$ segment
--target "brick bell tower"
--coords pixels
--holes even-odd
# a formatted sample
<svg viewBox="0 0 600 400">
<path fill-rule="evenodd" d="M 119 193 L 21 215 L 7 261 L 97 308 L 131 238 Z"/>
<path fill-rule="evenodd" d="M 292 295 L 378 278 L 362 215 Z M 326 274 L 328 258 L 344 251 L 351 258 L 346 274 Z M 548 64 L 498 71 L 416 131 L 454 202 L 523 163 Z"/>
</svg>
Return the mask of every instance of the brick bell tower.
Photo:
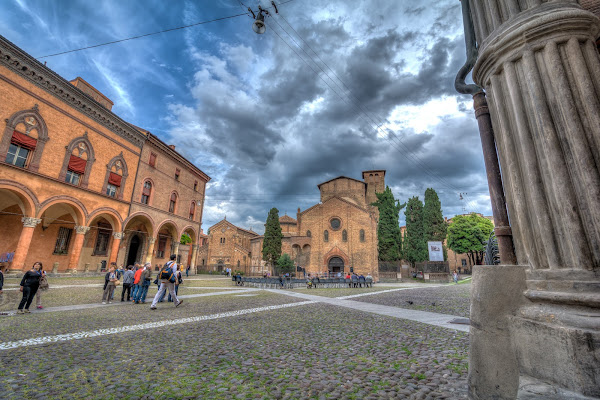
<svg viewBox="0 0 600 400">
<path fill-rule="evenodd" d="M 371 204 L 377 201 L 376 192 L 379 193 L 383 192 L 385 189 L 385 170 L 372 170 L 368 171 L 363 171 L 362 176 L 364 181 L 367 185 L 366 190 L 366 204 L 367 208 L 371 208 Z"/>
</svg>

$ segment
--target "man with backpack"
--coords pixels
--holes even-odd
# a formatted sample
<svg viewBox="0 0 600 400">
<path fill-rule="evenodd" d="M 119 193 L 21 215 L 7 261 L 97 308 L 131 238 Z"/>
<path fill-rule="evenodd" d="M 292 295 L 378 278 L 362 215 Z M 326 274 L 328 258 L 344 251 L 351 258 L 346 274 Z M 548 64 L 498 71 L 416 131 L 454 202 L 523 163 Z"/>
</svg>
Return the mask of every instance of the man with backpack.
<svg viewBox="0 0 600 400">
<path fill-rule="evenodd" d="M 170 256 L 170 261 L 165 264 L 161 269 L 158 274 L 157 278 L 160 282 L 159 290 L 155 296 L 153 300 L 152 304 L 150 308 L 153 310 L 157 309 L 156 304 L 159 300 L 164 294 L 167 289 L 171 297 L 175 303 L 175 307 L 178 307 L 183 301 L 178 298 L 175 292 L 174 285 L 176 281 L 177 277 L 177 270 L 176 255 L 174 254 Z"/>
</svg>

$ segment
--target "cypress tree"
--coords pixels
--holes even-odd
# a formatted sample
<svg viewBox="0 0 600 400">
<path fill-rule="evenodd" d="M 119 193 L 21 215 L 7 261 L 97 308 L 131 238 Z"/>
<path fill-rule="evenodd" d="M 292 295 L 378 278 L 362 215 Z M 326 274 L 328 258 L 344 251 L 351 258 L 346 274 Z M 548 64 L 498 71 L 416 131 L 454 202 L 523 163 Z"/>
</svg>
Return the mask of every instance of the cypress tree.
<svg viewBox="0 0 600 400">
<path fill-rule="evenodd" d="M 406 222 L 406 232 L 403 245 L 404 245 L 404 258 L 413 265 L 418 262 L 422 262 L 428 260 L 428 251 L 424 233 L 423 216 L 423 204 L 417 196 L 409 199 L 405 212 Z"/>
<path fill-rule="evenodd" d="M 435 190 L 429 187 L 425 192 L 425 196 L 423 212 L 423 217 L 425 241 L 439 241 L 443 243 L 447 235 L 447 224 L 443 217 L 440 200 Z M 447 253 L 444 245 L 444 259 L 447 259 Z"/>
<path fill-rule="evenodd" d="M 379 211 L 378 232 L 378 249 L 380 261 L 395 261 L 401 259 L 401 233 L 399 225 L 399 211 L 406 206 L 406 203 L 401 204 L 395 199 L 389 186 L 386 186 L 385 192 L 380 193 L 376 193 L 377 199 L 372 205 L 378 207 Z"/>
<path fill-rule="evenodd" d="M 275 265 L 276 261 L 280 258 L 282 249 L 282 236 L 281 227 L 279 222 L 278 209 L 273 207 L 269 212 L 265 227 L 265 231 L 262 252 L 262 258 L 272 267 Z"/>
</svg>

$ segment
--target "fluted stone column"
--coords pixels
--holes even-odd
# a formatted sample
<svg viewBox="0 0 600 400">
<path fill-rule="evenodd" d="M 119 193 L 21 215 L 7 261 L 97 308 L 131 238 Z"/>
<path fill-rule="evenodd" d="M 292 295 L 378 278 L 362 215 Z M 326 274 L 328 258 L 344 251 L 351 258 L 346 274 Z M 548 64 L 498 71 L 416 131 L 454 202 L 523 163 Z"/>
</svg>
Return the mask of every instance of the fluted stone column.
<svg viewBox="0 0 600 400">
<path fill-rule="evenodd" d="M 198 250 L 200 246 L 196 244 L 195 244 L 193 245 L 192 246 L 192 251 L 190 268 L 193 273 L 196 273 L 196 262 L 198 251 Z"/>
<path fill-rule="evenodd" d="M 479 48 L 479 57 L 473 72 L 474 81 L 486 90 L 493 122 L 518 265 L 528 266 L 524 304 L 512 319 L 510 327 L 517 353 L 520 371 L 525 374 L 589 396 L 600 396 L 600 370 L 597 357 L 600 352 L 600 59 L 595 43 L 600 33 L 600 21 L 592 13 L 582 10 L 576 0 L 503 0 L 489 1 L 471 0 L 471 10 Z"/>
<path fill-rule="evenodd" d="M 22 217 L 23 226 L 15 252 L 10 268 L 11 271 L 20 271 L 26 269 L 25 262 L 29 249 L 34 231 L 36 226 L 41 222 L 41 219 L 30 217 Z"/>
<path fill-rule="evenodd" d="M 109 257 L 109 261 L 108 265 L 110 265 L 114 262 L 115 264 L 117 261 L 120 244 L 126 233 L 122 232 L 113 232 L 112 234 L 113 238 L 110 255 Z"/>
<path fill-rule="evenodd" d="M 72 251 L 67 271 L 71 273 L 77 272 L 80 256 L 84 241 L 85 235 L 91 228 L 87 226 L 75 226 L 75 230 L 76 234 L 75 236 L 75 240 L 73 244 Z"/>
<path fill-rule="evenodd" d="M 149 237 L 148 240 L 148 248 L 145 262 L 153 263 L 152 262 L 153 255 L 155 240 L 156 242 L 156 238 L 152 237 Z"/>
</svg>

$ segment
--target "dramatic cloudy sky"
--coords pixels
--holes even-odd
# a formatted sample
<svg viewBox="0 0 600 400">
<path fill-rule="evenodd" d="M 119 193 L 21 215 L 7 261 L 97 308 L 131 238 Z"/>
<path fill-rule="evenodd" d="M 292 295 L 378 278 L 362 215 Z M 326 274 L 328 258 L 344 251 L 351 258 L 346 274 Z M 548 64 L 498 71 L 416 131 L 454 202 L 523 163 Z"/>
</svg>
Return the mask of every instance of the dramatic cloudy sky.
<svg viewBox="0 0 600 400">
<path fill-rule="evenodd" d="M 213 179 L 207 187 L 203 226 L 204 230 L 225 217 L 239 226 L 261 232 L 270 207 L 295 217 L 297 208 L 305 209 L 319 202 L 317 184 L 341 175 L 361 179 L 362 170 L 387 169 L 386 182 L 402 202 L 415 195 L 423 199 L 425 189 L 432 186 L 440 195 L 444 215 L 451 217 L 465 210 L 491 214 L 480 142 L 469 96 L 459 95 L 453 89 L 454 77 L 466 58 L 459 0 L 293 0 L 279 6 L 280 14 L 266 18 L 267 30 L 262 36 L 253 33 L 247 7 L 257 8 L 259 0 L 102 0 L 1 0 L 0 9 L 1 34 L 36 57 L 229 16 L 237 17 L 97 48 L 39 59 L 68 80 L 80 75 L 115 102 L 113 111 L 125 120 L 149 130 L 177 149 Z M 263 7 L 270 7 L 270 1 L 260 0 Z"/>
</svg>

